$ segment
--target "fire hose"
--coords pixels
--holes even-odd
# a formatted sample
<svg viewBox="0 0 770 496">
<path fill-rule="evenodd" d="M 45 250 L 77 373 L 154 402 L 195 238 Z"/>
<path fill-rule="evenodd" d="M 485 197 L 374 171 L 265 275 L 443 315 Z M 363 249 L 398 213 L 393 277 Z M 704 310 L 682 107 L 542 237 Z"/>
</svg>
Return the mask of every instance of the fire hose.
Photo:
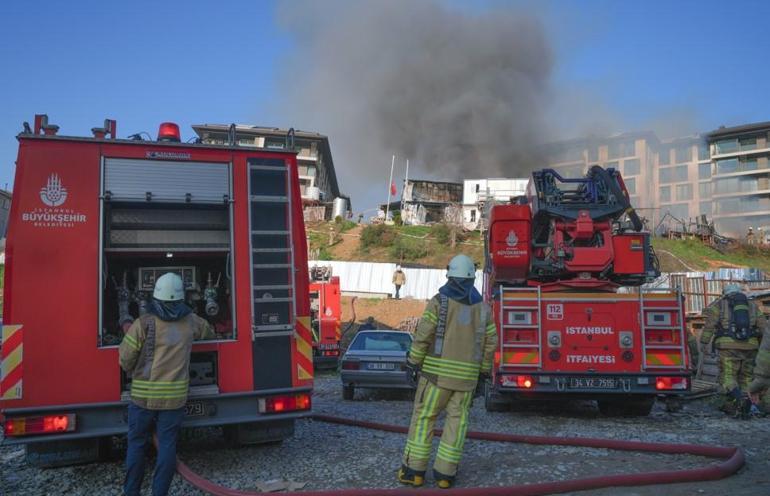
<svg viewBox="0 0 770 496">
<path fill-rule="evenodd" d="M 663 454 L 682 454 L 721 459 L 720 463 L 699 468 L 610 475 L 577 479 L 498 487 L 455 488 L 451 493 L 458 496 L 533 496 L 611 487 L 653 485 L 716 480 L 727 477 L 737 472 L 745 464 L 745 456 L 741 447 L 726 447 L 684 444 L 659 443 L 592 438 L 524 435 L 486 432 L 467 432 L 467 438 L 487 441 L 541 445 L 548 445 L 644 452 Z M 252 496 L 264 493 L 226 488 L 216 484 L 197 474 L 179 459 L 176 470 L 188 483 L 201 490 L 216 496 Z M 414 488 L 397 488 L 393 489 L 364 489 L 320 490 L 283 493 L 292 496 L 372 496 L 377 495 L 400 496 L 415 496 Z M 310 417 L 316 421 L 403 434 L 407 432 L 406 427 L 316 414 Z M 423 489 L 418 494 L 429 496 L 447 493 L 441 489 Z M 434 433 L 439 436 L 442 431 L 438 428 Z"/>
</svg>

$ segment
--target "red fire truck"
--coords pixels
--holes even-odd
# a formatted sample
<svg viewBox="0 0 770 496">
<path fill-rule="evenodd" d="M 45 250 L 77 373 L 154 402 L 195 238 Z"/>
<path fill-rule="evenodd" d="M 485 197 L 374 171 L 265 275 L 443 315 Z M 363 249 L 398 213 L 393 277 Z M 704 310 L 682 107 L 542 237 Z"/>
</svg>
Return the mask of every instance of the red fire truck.
<svg viewBox="0 0 770 496">
<path fill-rule="evenodd" d="M 514 399 L 588 398 L 598 400 L 600 411 L 610 414 L 648 414 L 657 396 L 674 398 L 686 392 L 690 386 L 683 300 L 678 291 L 642 291 L 640 286 L 659 276 L 657 261 L 641 221 L 630 205 L 627 189 L 618 171 L 595 166 L 581 179 L 567 179 L 551 168 L 533 173 L 526 196 L 490 207 L 487 246 L 485 297 L 493 306 L 498 327 L 500 348 L 495 357 L 493 379 L 485 392 L 487 410 L 506 410 Z"/>
<path fill-rule="evenodd" d="M 310 297 L 311 329 L 313 336 L 313 361 L 316 369 L 331 369 L 336 368 L 340 357 L 340 344 L 341 334 L 340 323 L 341 319 L 340 278 L 332 275 L 331 267 L 325 267 L 315 266 L 310 269 Z"/>
<path fill-rule="evenodd" d="M 109 436 L 125 433 L 129 380 L 117 365 L 123 325 L 144 313 L 157 276 L 172 271 L 183 277 L 188 305 L 213 325 L 217 339 L 193 344 L 190 372 L 190 392 L 185 427 L 223 425 L 226 436 L 238 443 L 273 441 L 292 435 L 294 420 L 309 414 L 313 375 L 306 247 L 295 152 L 238 147 L 233 127 L 227 144 L 181 143 L 177 124 L 162 123 L 157 141 L 116 138 L 116 121 L 108 120 L 89 137 L 61 136 L 44 115 L 37 115 L 34 128 L 26 124 L 21 134 L 6 248 L 2 364 L 0 394 L 5 443 L 26 443 L 29 461 L 43 465 L 67 464 L 96 458 Z"/>
</svg>

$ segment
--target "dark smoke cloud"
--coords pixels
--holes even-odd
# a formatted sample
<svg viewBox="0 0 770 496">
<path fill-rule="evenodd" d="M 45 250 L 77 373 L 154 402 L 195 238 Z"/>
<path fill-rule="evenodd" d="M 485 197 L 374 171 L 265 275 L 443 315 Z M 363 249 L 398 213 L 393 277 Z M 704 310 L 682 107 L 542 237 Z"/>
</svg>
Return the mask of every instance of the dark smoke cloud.
<svg viewBox="0 0 770 496">
<path fill-rule="evenodd" d="M 403 160 L 410 158 L 410 176 L 449 180 L 476 177 L 515 177 L 527 174 L 537 164 L 537 143 L 542 140 L 553 56 L 540 23 L 532 16 L 505 8 L 479 13 L 457 10 L 431 0 L 392 1 L 316 2 L 285 2 L 279 9 L 279 17 L 295 43 L 286 62 L 282 81 L 287 115 L 300 128 L 329 134 L 341 189 L 352 195 L 356 210 L 371 207 L 384 199 L 392 153 L 399 156 L 398 185 L 403 177 Z"/>
</svg>

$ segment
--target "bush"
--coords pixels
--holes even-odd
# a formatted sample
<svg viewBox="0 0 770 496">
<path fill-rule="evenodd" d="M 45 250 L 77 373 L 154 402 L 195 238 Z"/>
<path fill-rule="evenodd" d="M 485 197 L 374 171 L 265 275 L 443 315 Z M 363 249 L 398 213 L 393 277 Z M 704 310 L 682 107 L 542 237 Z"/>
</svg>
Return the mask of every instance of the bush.
<svg viewBox="0 0 770 496">
<path fill-rule="evenodd" d="M 393 229 L 383 224 L 368 225 L 362 230 L 360 238 L 360 245 L 362 249 L 367 249 L 373 247 L 387 247 L 393 245 L 395 238 L 395 233 Z"/>
<path fill-rule="evenodd" d="M 446 245 L 450 242 L 451 230 L 446 224 L 442 223 L 433 225 L 431 229 L 431 235 L 437 240 L 439 244 Z"/>
<path fill-rule="evenodd" d="M 424 257 L 428 255 L 427 243 L 423 240 L 403 237 L 398 237 L 391 247 L 390 252 L 391 256 L 400 260 L 416 260 Z"/>
<path fill-rule="evenodd" d="M 335 217 L 334 222 L 339 225 L 343 223 L 343 219 L 341 215 L 340 217 L 339 215 Z"/>
<path fill-rule="evenodd" d="M 398 211 L 394 213 L 393 217 L 393 221 L 396 226 L 402 226 L 403 222 L 400 211 Z"/>
</svg>

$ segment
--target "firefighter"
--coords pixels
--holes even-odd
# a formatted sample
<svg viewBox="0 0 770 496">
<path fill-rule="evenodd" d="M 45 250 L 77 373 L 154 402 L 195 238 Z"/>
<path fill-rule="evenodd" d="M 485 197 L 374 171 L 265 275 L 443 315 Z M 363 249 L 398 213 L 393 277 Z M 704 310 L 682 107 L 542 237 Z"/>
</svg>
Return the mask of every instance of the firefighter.
<svg viewBox="0 0 770 496">
<path fill-rule="evenodd" d="M 749 390 L 749 384 L 752 378 L 755 357 L 759 346 L 759 336 L 767 327 L 766 320 L 758 306 L 745 295 L 738 284 L 726 284 L 723 290 L 723 296 L 708 306 L 704 312 L 706 320 L 700 340 L 704 352 L 713 338 L 712 350 L 717 349 L 719 369 L 718 384 L 719 390 L 724 396 L 723 410 L 736 415 L 742 414 L 742 408 L 745 404 L 745 395 Z"/>
<path fill-rule="evenodd" d="M 157 436 L 158 450 L 152 488 L 153 496 L 167 495 L 176 467 L 176 443 L 180 427 L 185 414 L 184 406 L 187 400 L 190 356 L 193 340 L 214 338 L 214 333 L 208 322 L 194 314 L 184 301 L 185 294 L 182 279 L 177 274 L 167 273 L 157 279 L 148 313 L 135 320 L 124 336 L 119 351 L 120 366 L 131 378 L 131 400 L 128 406 L 128 440 L 124 492 L 128 496 L 139 495 L 144 474 L 145 452 L 153 427 Z"/>
<path fill-rule="evenodd" d="M 400 299 L 400 290 L 403 285 L 405 285 L 406 279 L 405 274 L 402 270 L 400 265 L 398 265 L 392 277 L 392 281 L 395 287 L 395 299 Z"/>
<path fill-rule="evenodd" d="M 491 369 L 497 340 L 497 334 L 492 312 L 474 287 L 475 267 L 471 259 L 464 255 L 458 255 L 451 260 L 447 270 L 448 281 L 430 301 L 418 325 L 407 360 L 410 378 L 414 380 L 418 377 L 413 413 L 398 479 L 401 483 L 417 486 L 423 485 L 430 455 L 434 425 L 439 413 L 446 410 L 446 419 L 433 468 L 434 478 L 440 488 L 449 488 L 453 485 L 468 426 L 469 411 L 477 383 L 486 380 Z"/>
</svg>

